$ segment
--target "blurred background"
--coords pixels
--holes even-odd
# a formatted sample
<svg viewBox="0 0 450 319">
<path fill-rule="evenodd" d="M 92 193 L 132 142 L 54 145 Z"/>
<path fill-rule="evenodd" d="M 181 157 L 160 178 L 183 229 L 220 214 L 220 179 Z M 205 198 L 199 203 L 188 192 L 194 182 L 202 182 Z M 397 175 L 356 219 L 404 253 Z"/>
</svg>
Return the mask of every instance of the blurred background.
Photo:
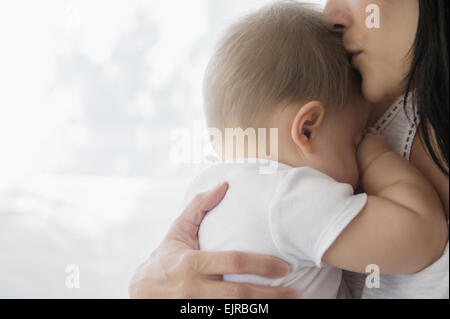
<svg viewBox="0 0 450 319">
<path fill-rule="evenodd" d="M 116 0 L 35 0 L 0 1 L 0 298 L 127 298 L 129 281 L 136 267 L 145 260 L 162 239 L 172 222 L 182 211 L 181 203 L 186 187 L 202 165 L 194 160 L 202 157 L 204 151 L 196 145 L 198 126 L 203 122 L 201 85 L 203 74 L 215 43 L 226 27 L 238 17 L 271 1 L 265 0 Z M 177 161 L 176 148 L 180 143 L 187 148 L 188 161 Z M 74 287 L 67 283 L 74 273 L 79 279 Z M 325 0 L 308 0 L 323 5 Z"/>
</svg>

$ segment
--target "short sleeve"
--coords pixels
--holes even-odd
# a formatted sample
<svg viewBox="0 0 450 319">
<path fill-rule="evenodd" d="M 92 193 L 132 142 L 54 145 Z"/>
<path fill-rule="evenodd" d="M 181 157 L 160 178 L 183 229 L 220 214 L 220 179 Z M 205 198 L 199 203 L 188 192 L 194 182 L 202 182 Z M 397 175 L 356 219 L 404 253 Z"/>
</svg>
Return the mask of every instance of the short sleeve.
<svg viewBox="0 0 450 319">
<path fill-rule="evenodd" d="M 344 230 L 361 211 L 367 203 L 367 194 L 354 195 L 353 187 L 348 184 L 343 184 L 320 172 L 309 168 L 292 169 L 280 182 L 269 207 L 269 219 L 271 234 L 275 245 L 286 260 L 294 264 L 301 262 L 302 264 L 310 262 L 312 266 L 323 268 L 322 258 L 324 254 Z"/>
</svg>

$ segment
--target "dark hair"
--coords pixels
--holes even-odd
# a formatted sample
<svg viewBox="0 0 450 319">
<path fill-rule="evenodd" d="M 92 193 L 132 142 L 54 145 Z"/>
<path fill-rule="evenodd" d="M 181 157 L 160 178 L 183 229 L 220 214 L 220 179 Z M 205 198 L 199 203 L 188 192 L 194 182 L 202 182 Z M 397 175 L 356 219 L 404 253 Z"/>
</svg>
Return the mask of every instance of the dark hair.
<svg viewBox="0 0 450 319">
<path fill-rule="evenodd" d="M 434 161 L 444 174 L 449 175 L 448 169 L 449 165 L 449 54 L 448 46 L 449 26 L 449 0 L 419 0 L 420 13 L 418 29 L 413 49 L 413 59 L 411 71 L 406 79 L 408 83 L 405 102 L 409 92 L 415 91 L 415 99 L 414 106 L 420 118 L 419 128 L 423 142 Z"/>
</svg>

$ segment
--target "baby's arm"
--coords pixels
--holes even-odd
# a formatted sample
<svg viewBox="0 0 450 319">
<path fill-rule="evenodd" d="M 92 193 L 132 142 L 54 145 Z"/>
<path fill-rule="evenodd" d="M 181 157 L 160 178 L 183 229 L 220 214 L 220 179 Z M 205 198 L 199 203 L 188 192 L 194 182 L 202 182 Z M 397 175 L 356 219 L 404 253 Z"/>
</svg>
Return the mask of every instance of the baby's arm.
<svg viewBox="0 0 450 319">
<path fill-rule="evenodd" d="M 429 181 L 414 166 L 397 154 L 391 151 L 385 140 L 379 135 L 373 132 L 366 136 L 358 151 L 358 160 L 364 188 L 369 196 L 367 204 L 361 212 L 344 231 L 324 255 L 323 260 L 327 264 L 351 271 L 365 273 L 367 265 L 374 264 L 379 266 L 382 274 L 404 274 L 418 272 L 435 262 L 441 255 L 448 241 L 448 227 L 440 200 Z"/>
</svg>

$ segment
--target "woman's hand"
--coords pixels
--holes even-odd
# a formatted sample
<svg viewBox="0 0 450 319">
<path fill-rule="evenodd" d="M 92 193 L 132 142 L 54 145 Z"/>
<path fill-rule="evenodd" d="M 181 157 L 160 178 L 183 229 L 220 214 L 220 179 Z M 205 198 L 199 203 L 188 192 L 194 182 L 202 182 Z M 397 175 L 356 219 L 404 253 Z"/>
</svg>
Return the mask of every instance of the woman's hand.
<svg viewBox="0 0 450 319">
<path fill-rule="evenodd" d="M 288 274 L 289 268 L 284 262 L 273 257 L 245 253 L 231 252 L 212 253 L 199 251 L 198 233 L 199 227 L 206 213 L 216 207 L 223 199 L 228 189 L 228 184 L 224 183 L 209 192 L 198 195 L 179 218 L 175 221 L 165 239 L 147 261 L 137 269 L 129 287 L 130 298 L 175 299 L 270 299 L 281 298 L 290 299 L 298 297 L 295 291 L 284 287 L 271 287 L 223 282 L 222 276 L 226 274 L 251 274 L 271 278 L 279 278 Z"/>
</svg>

